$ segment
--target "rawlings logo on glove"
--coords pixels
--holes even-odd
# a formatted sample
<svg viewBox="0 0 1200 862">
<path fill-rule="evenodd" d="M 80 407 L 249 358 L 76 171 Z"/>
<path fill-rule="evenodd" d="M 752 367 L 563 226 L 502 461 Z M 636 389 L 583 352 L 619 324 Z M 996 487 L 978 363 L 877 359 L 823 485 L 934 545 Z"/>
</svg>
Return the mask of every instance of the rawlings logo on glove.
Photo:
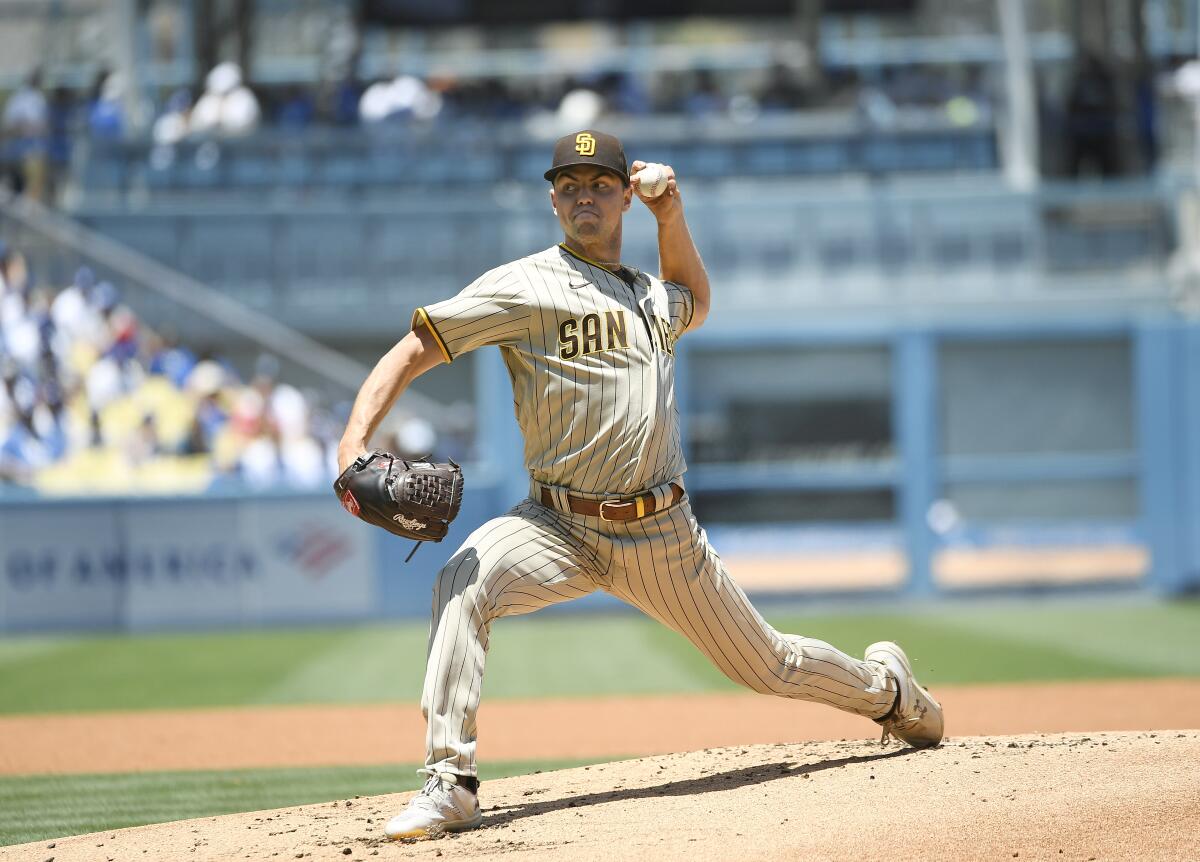
<svg viewBox="0 0 1200 862">
<path fill-rule="evenodd" d="M 441 541 L 445 536 L 449 525 L 458 514 L 461 505 L 464 481 L 462 470 L 457 463 L 433 463 L 426 460 L 404 461 L 385 451 L 376 450 L 357 459 L 335 480 L 334 489 L 343 507 L 351 514 L 366 522 L 383 528 L 394 534 L 419 541 Z"/>
</svg>

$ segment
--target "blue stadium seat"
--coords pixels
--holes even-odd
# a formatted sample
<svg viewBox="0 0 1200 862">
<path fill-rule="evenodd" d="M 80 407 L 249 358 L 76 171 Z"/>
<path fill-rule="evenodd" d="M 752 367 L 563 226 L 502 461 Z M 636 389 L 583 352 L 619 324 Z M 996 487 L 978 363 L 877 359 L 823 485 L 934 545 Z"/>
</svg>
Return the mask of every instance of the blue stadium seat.
<svg viewBox="0 0 1200 862">
<path fill-rule="evenodd" d="M 120 154 L 113 151 L 106 151 L 92 154 L 86 161 L 83 178 L 83 185 L 90 190 L 110 190 L 122 188 L 127 180 L 127 170 L 130 163 Z"/>
<path fill-rule="evenodd" d="M 210 189 L 217 188 L 224 184 L 221 161 L 211 165 L 198 161 L 194 152 L 181 159 L 177 170 L 174 175 L 178 182 L 178 188 L 203 189 Z"/>
<path fill-rule="evenodd" d="M 338 184 L 360 185 L 367 181 L 367 172 L 364 167 L 362 155 L 357 152 L 348 153 L 339 152 L 325 154 L 323 158 L 311 164 L 311 171 L 306 184 Z"/>
<path fill-rule="evenodd" d="M 787 144 L 767 142 L 749 149 L 742 167 L 746 173 L 757 175 L 768 175 L 789 173 L 793 163 L 791 149 Z"/>
<path fill-rule="evenodd" d="M 802 144 L 798 149 L 795 162 L 798 171 L 811 174 L 832 174 L 850 171 L 853 166 L 850 149 L 841 143 L 831 142 L 813 141 Z"/>
<path fill-rule="evenodd" d="M 227 174 L 230 183 L 237 186 L 256 187 L 275 185 L 278 181 L 277 172 L 278 160 L 269 154 L 257 153 L 230 153 Z"/>
<path fill-rule="evenodd" d="M 148 187 L 157 191 L 170 191 L 178 188 L 183 184 L 178 176 L 179 166 L 178 155 L 167 161 L 156 162 L 152 160 L 147 164 L 144 175 Z"/>
</svg>

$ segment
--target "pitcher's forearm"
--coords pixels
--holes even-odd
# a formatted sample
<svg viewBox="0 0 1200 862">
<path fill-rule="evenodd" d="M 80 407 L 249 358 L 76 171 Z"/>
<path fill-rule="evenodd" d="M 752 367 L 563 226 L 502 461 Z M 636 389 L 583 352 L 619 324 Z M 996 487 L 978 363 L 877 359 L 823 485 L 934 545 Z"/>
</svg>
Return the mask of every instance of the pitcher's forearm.
<svg viewBox="0 0 1200 862">
<path fill-rule="evenodd" d="M 340 448 L 360 452 L 366 449 L 373 434 L 394 403 L 411 382 L 410 370 L 412 366 L 413 352 L 406 336 L 380 359 L 361 387 L 355 399 L 342 439 Z"/>
<path fill-rule="evenodd" d="M 688 329 L 699 327 L 707 315 L 710 302 L 710 289 L 708 276 L 681 209 L 673 217 L 660 220 L 658 226 L 658 236 L 660 260 L 660 277 L 664 280 L 680 283 L 688 287 L 694 299 L 694 313 Z"/>
<path fill-rule="evenodd" d="M 355 457 L 368 449 L 371 438 L 395 402 L 415 378 L 443 360 L 442 356 L 425 329 L 421 327 L 407 335 L 384 355 L 375 366 L 358 392 L 339 446 L 338 458 L 340 469 L 344 469 Z"/>
</svg>

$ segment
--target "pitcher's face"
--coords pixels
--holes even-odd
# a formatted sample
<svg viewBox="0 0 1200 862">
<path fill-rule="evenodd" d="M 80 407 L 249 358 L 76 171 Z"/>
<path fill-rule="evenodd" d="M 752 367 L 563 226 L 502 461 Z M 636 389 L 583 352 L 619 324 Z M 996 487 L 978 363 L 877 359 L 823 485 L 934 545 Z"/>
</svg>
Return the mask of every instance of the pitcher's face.
<svg viewBox="0 0 1200 862">
<path fill-rule="evenodd" d="M 619 228 L 623 214 L 631 206 L 632 190 L 623 184 L 619 176 L 604 168 L 577 166 L 563 170 L 555 176 L 550 193 L 551 201 L 566 236 L 589 244 L 612 235 Z"/>
</svg>

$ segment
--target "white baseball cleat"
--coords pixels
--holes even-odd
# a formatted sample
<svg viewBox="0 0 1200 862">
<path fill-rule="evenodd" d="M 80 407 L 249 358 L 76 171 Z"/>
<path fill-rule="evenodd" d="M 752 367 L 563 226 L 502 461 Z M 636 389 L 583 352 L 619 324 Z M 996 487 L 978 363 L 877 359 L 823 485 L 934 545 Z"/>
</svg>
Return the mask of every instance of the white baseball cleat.
<svg viewBox="0 0 1200 862">
<path fill-rule="evenodd" d="M 482 814 L 476 794 L 457 783 L 457 776 L 451 773 L 432 773 L 421 790 L 410 802 L 405 811 L 389 820 L 384 827 L 385 835 L 392 840 L 411 838 L 433 837 L 443 833 L 469 830 L 478 827 L 482 821 Z"/>
<path fill-rule="evenodd" d="M 890 735 L 916 748 L 925 748 L 935 746 L 942 740 L 944 731 L 943 707 L 915 679 L 907 656 L 897 644 L 887 641 L 875 643 L 867 647 L 864 660 L 881 664 L 896 677 L 899 693 L 895 707 L 888 715 L 875 721 L 883 727 L 881 743 L 885 743 Z"/>
</svg>

